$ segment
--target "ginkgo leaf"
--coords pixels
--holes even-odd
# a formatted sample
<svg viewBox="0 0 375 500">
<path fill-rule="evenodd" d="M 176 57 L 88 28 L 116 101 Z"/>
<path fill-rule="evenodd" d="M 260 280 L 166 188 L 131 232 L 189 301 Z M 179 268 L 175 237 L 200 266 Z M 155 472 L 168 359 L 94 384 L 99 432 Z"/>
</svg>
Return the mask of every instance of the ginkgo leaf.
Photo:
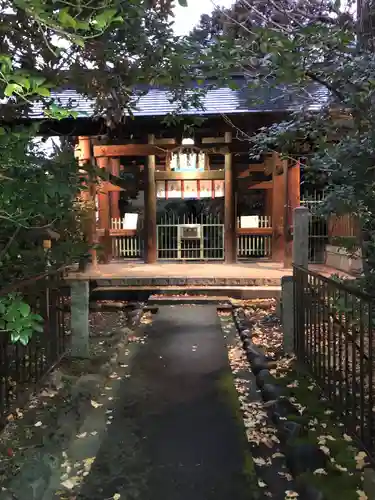
<svg viewBox="0 0 375 500">
<path fill-rule="evenodd" d="M 122 497 L 121 496 L 119 493 L 115 493 L 112 498 L 114 500 L 118 500 Z"/>
<path fill-rule="evenodd" d="M 93 408 L 98 408 L 104 405 L 93 400 L 91 400 L 91 404 Z"/>
<path fill-rule="evenodd" d="M 368 498 L 365 492 L 361 490 L 356 490 L 356 494 L 357 493 L 360 500 L 367 500 Z"/>
<path fill-rule="evenodd" d="M 285 498 L 289 499 L 292 498 L 296 498 L 300 495 L 295 491 L 291 490 L 287 490 L 285 493 Z"/>
<path fill-rule="evenodd" d="M 322 468 L 321 468 L 314 470 L 313 474 L 314 473 L 316 475 L 327 475 L 327 472 Z"/>
</svg>

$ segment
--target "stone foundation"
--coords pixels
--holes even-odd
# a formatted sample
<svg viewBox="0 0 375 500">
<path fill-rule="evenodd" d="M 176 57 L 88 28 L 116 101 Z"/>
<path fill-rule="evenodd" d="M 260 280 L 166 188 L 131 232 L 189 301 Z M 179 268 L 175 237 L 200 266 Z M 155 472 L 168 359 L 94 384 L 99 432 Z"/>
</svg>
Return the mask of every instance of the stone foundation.
<svg viewBox="0 0 375 500">
<path fill-rule="evenodd" d="M 347 273 L 350 274 L 358 274 L 362 273 L 363 267 L 362 263 L 362 259 L 360 249 L 353 255 L 348 253 L 344 248 L 332 245 L 326 245 L 326 260 L 325 264 L 328 266 Z"/>
</svg>

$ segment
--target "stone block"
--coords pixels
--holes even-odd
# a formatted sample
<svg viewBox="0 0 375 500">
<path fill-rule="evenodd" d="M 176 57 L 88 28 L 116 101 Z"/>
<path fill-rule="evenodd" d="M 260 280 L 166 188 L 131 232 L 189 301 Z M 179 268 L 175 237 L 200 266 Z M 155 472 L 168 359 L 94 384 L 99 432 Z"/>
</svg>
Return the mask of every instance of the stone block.
<svg viewBox="0 0 375 500">
<path fill-rule="evenodd" d="M 71 355 L 74 357 L 87 358 L 90 356 L 89 347 L 89 281 L 79 280 L 71 282 Z"/>
</svg>

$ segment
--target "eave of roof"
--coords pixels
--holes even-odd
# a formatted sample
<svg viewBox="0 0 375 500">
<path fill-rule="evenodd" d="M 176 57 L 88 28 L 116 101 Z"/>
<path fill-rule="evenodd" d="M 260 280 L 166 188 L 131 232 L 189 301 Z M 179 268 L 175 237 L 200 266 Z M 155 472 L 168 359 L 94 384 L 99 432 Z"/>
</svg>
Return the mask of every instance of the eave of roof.
<svg viewBox="0 0 375 500">
<path fill-rule="evenodd" d="M 235 85 L 208 89 L 202 101 L 203 107 L 183 110 L 179 114 L 188 116 L 197 115 L 210 115 L 288 112 L 293 112 L 303 108 L 312 111 L 317 111 L 328 102 L 329 94 L 324 87 L 314 84 L 304 89 L 294 89 L 290 87 L 266 85 L 260 89 L 254 89 L 248 86 L 244 77 L 237 77 L 233 79 Z M 165 116 L 177 110 L 177 104 L 173 102 L 170 91 L 166 88 L 152 86 L 135 90 L 146 91 L 135 102 L 134 117 Z M 73 89 L 66 89 L 52 93 L 52 97 L 60 106 L 74 110 L 78 117 L 92 117 L 95 112 L 95 99 L 83 96 Z M 43 118 L 43 103 L 36 101 L 28 112 L 28 118 L 33 119 Z"/>
</svg>

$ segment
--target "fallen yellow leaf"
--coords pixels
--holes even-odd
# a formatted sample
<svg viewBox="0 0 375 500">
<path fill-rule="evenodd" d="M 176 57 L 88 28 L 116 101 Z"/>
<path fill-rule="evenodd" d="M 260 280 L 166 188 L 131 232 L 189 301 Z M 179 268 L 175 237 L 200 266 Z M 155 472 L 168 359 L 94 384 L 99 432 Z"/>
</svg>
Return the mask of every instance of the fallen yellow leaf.
<svg viewBox="0 0 375 500">
<path fill-rule="evenodd" d="M 91 400 L 91 403 L 92 407 L 97 408 L 102 407 L 100 406 L 104 406 L 102 404 L 97 402 L 93 400 Z"/>
</svg>

